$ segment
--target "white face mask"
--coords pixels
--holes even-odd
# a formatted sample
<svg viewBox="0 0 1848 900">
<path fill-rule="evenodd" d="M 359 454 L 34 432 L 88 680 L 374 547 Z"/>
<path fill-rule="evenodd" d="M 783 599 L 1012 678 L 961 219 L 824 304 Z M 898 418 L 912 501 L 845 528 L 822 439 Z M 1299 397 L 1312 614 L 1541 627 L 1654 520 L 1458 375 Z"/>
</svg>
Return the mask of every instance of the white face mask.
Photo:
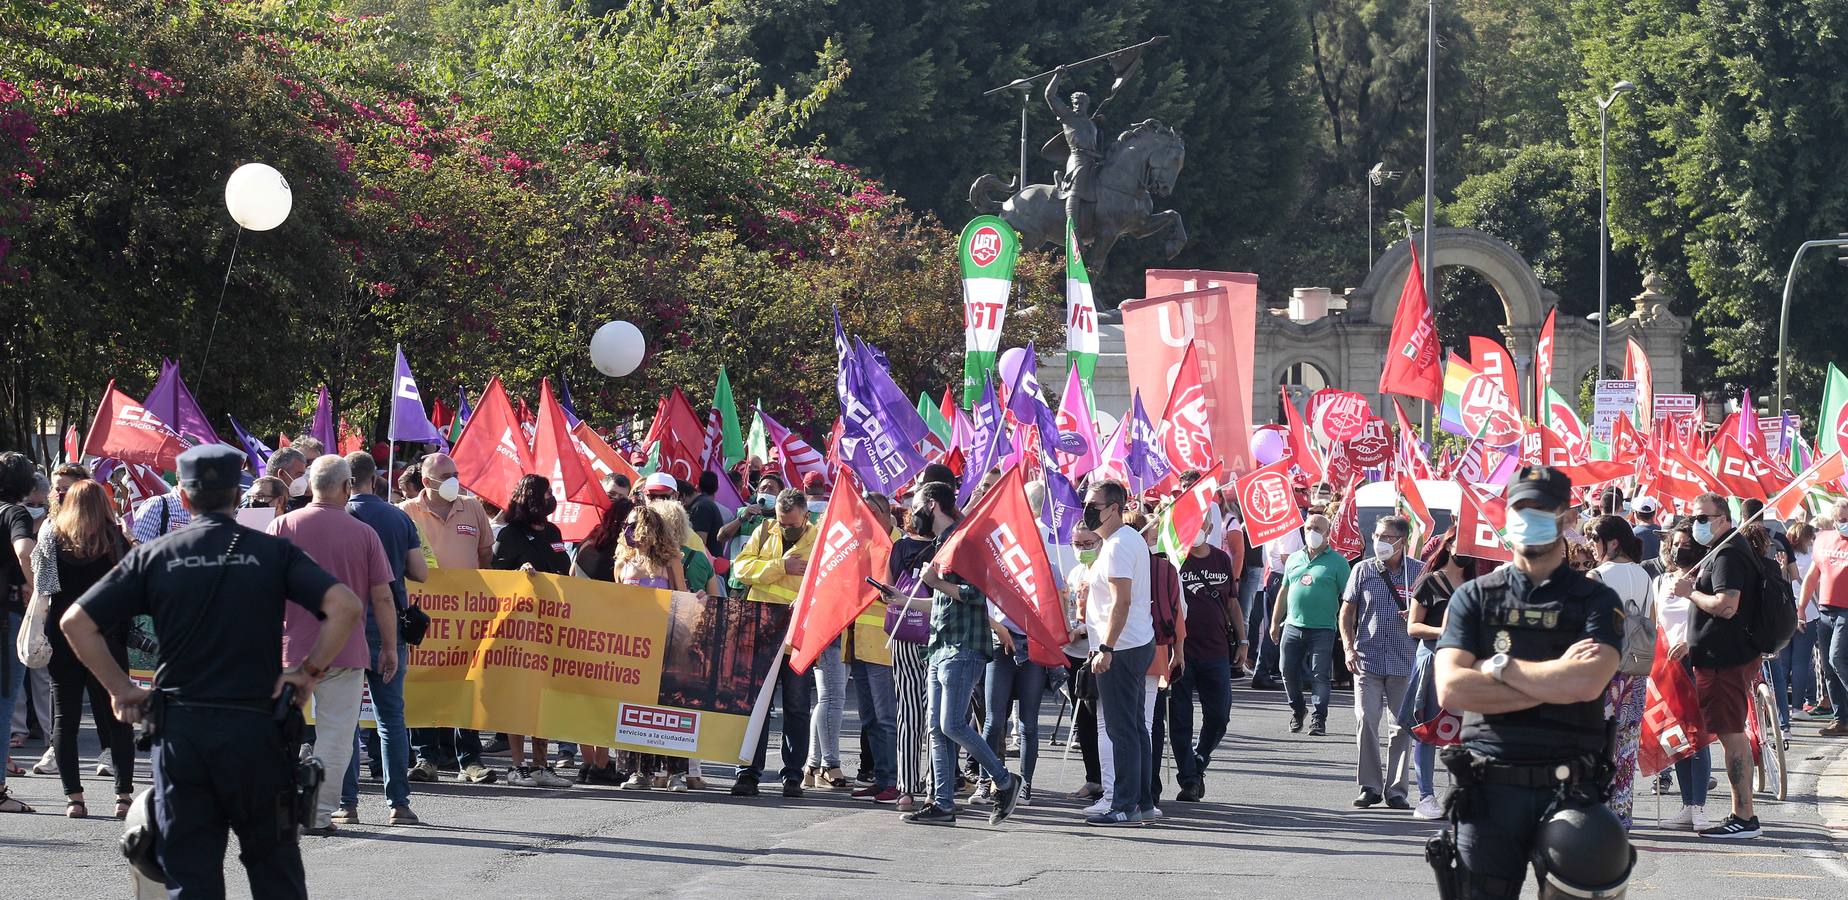
<svg viewBox="0 0 1848 900">
<path fill-rule="evenodd" d="M 289 492 L 292 497 L 298 497 L 305 496 L 308 492 L 309 481 L 305 473 L 295 478 L 289 485 Z"/>
<path fill-rule="evenodd" d="M 26 508 L 30 518 L 36 521 L 44 517 L 47 513 L 47 508 L 38 506 L 30 506 Z"/>
<path fill-rule="evenodd" d="M 453 502 L 459 498 L 460 492 L 459 478 L 451 477 L 441 482 L 437 487 L 437 493 L 444 501 Z"/>
<path fill-rule="evenodd" d="M 1313 530 L 1305 531 L 1305 542 L 1307 547 L 1311 549 L 1319 549 L 1325 546 L 1327 540 L 1326 535 L 1318 531 Z"/>
<path fill-rule="evenodd" d="M 1372 543 L 1373 550 L 1375 557 L 1383 560 L 1392 558 L 1396 552 L 1397 547 L 1395 543 L 1385 540 L 1375 539 Z"/>
</svg>

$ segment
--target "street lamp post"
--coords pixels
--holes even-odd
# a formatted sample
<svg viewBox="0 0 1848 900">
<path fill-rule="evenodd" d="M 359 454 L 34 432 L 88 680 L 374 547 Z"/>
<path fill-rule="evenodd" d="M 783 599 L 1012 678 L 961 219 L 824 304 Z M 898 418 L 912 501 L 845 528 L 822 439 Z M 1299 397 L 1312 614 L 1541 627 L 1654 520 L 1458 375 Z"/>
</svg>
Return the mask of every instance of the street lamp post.
<svg viewBox="0 0 1848 900">
<path fill-rule="evenodd" d="M 1598 353 L 1597 381 L 1606 378 L 1607 322 L 1608 318 L 1607 299 L 1608 235 L 1608 211 L 1606 182 L 1607 168 L 1607 131 L 1608 109 L 1621 94 L 1635 90 L 1635 85 L 1626 80 L 1615 84 L 1609 96 L 1598 100 L 1600 115 L 1600 180 L 1599 184 L 1600 214 Z"/>
<path fill-rule="evenodd" d="M 1381 185 L 1385 182 L 1398 179 L 1403 173 L 1398 171 L 1388 171 L 1383 169 L 1384 164 L 1382 160 L 1367 172 L 1368 186 L 1367 220 L 1368 248 L 1368 269 L 1372 268 L 1375 262 L 1373 239 L 1374 188 Z"/>
<path fill-rule="evenodd" d="M 1781 417 L 1785 411 L 1785 375 L 1787 352 L 1788 318 L 1792 286 L 1799 262 L 1807 250 L 1822 247 L 1848 247 L 1848 236 L 1829 239 L 1809 240 L 1800 245 L 1792 259 L 1783 291 L 1780 312 L 1777 366 L 1777 414 Z M 1817 422 L 1817 428 L 1832 427 L 1832 423 Z"/>
</svg>

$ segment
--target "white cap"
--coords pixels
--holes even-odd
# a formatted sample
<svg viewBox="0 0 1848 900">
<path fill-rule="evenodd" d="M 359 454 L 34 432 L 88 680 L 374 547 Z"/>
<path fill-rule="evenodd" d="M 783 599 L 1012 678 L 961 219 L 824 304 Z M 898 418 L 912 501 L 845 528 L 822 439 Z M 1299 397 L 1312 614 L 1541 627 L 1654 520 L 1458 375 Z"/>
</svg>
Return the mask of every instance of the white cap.
<svg viewBox="0 0 1848 900">
<path fill-rule="evenodd" d="M 1652 513 L 1656 511 L 1660 508 L 1660 504 L 1655 498 L 1646 495 L 1637 498 L 1632 501 L 1630 505 L 1633 510 L 1640 513 Z"/>
<path fill-rule="evenodd" d="M 679 492 L 676 478 L 664 472 L 656 472 L 646 477 L 643 490 L 644 494 L 660 491 L 665 491 L 671 494 Z"/>
</svg>

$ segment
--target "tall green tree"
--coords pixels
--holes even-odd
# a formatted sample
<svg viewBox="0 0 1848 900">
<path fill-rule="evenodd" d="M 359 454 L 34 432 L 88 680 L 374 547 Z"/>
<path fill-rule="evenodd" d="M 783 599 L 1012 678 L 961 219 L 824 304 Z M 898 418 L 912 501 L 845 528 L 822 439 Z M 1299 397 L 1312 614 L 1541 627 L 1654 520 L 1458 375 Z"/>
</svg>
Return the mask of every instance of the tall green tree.
<svg viewBox="0 0 1848 900">
<path fill-rule="evenodd" d="M 1731 0 L 1582 0 L 1574 5 L 1573 30 L 1588 76 L 1570 106 L 1581 145 L 1597 146 L 1597 114 L 1591 96 L 1626 78 L 1640 89 L 1611 109 L 1611 215 L 1616 243 L 1634 248 L 1646 268 L 1668 278 L 1683 311 L 1695 314 L 1695 374 L 1767 390 L 1775 379 L 1775 365 L 1788 365 L 1801 409 L 1815 402 L 1824 363 L 1841 359 L 1838 336 L 1848 324 L 1848 279 L 1820 253 L 1797 272 L 1791 315 L 1790 354 L 1781 360 L 1776 354 L 1779 300 L 1792 254 L 1803 240 L 1837 234 L 1848 218 L 1848 93 L 1843 86 L 1843 60 L 1848 58 L 1848 3 L 1832 0 L 1802 3 L 1765 3 Z"/>
</svg>

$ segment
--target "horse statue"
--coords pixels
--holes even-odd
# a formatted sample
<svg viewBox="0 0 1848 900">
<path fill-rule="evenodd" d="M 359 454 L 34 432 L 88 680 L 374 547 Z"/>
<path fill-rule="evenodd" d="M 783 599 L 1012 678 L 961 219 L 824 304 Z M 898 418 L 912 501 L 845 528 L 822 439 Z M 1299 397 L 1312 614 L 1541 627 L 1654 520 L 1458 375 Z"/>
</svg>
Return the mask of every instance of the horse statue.
<svg viewBox="0 0 1848 900">
<path fill-rule="evenodd" d="M 1122 132 L 1103 154 L 1093 178 L 1092 199 L 1084 202 L 1085 213 L 1074 217 L 1075 227 L 1089 267 L 1100 273 L 1115 242 L 1125 234 L 1140 238 L 1163 236 L 1165 256 L 1172 259 L 1186 245 L 1187 235 L 1180 214 L 1172 209 L 1155 212 L 1153 198 L 1170 196 L 1184 161 L 1184 142 L 1172 128 L 1154 119 L 1147 119 Z M 1061 184 L 1033 184 L 1019 191 L 1016 184 L 985 173 L 970 188 L 970 203 L 983 213 L 998 214 L 1022 235 L 1024 248 L 1063 244 L 1071 181 L 1060 178 Z"/>
</svg>

